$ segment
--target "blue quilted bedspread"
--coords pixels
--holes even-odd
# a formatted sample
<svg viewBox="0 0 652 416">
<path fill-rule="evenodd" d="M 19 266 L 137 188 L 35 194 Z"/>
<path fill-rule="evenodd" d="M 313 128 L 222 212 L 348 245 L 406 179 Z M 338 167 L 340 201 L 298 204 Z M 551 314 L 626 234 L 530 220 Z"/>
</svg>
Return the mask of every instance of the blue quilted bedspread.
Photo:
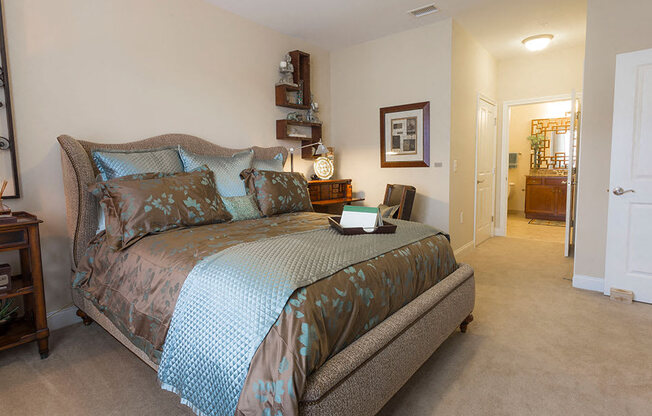
<svg viewBox="0 0 652 416">
<path fill-rule="evenodd" d="M 395 235 L 342 236 L 329 228 L 281 236 L 238 245 L 219 252 L 198 263 L 187 277 L 179 296 L 166 340 L 159 368 L 159 377 L 162 387 L 181 396 L 181 401 L 200 415 L 233 415 L 254 354 L 280 314 L 287 301 L 295 290 L 328 276 L 346 267 L 375 257 L 397 248 L 436 234 L 437 230 L 414 223 L 400 221 Z"/>
</svg>

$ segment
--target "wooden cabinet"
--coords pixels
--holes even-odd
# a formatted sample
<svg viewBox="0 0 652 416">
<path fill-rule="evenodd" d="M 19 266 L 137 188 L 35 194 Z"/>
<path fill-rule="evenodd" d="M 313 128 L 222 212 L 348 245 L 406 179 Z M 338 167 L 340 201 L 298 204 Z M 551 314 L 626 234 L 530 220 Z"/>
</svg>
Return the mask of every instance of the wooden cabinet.
<svg viewBox="0 0 652 416">
<path fill-rule="evenodd" d="M 352 198 L 352 179 L 332 179 L 330 180 L 314 180 L 308 182 L 310 196 L 313 207 L 316 212 L 327 213 L 341 215 L 343 205 L 347 205 L 353 202 L 363 201 L 365 198 Z"/>
<path fill-rule="evenodd" d="M 526 176 L 526 183 L 525 208 L 525 218 L 565 221 L 566 209 L 567 177 L 552 177 Z"/>
</svg>

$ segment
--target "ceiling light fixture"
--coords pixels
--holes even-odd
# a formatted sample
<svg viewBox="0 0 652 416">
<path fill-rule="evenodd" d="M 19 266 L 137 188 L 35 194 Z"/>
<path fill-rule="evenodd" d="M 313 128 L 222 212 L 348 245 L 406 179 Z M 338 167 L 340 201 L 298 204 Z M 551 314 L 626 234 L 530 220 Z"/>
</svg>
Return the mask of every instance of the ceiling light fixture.
<svg viewBox="0 0 652 416">
<path fill-rule="evenodd" d="M 424 6 L 408 11 L 407 13 L 411 14 L 416 17 L 420 17 L 437 12 L 438 12 L 438 8 L 433 4 L 429 4 L 429 5 Z"/>
<path fill-rule="evenodd" d="M 538 51 L 544 49 L 549 45 L 553 38 L 553 35 L 549 34 L 544 34 L 540 35 L 536 35 L 527 38 L 521 41 L 529 51 Z"/>
</svg>

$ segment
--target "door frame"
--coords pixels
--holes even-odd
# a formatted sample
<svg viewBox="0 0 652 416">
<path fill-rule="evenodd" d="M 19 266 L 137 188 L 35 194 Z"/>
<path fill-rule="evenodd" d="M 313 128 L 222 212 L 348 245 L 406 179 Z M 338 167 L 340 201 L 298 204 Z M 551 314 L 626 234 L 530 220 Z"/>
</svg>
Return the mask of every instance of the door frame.
<svg viewBox="0 0 652 416">
<path fill-rule="evenodd" d="M 495 235 L 500 236 L 506 236 L 507 228 L 507 216 L 508 206 L 507 195 L 509 178 L 508 180 L 509 169 L 508 168 L 510 109 L 514 106 L 560 101 L 568 101 L 572 100 L 572 93 L 559 95 L 504 101 L 502 104 L 502 116 L 501 147 L 500 151 L 501 159 L 500 163 L 501 169 L 500 185 L 496 187 L 496 194 L 495 198 L 499 201 L 499 226 L 495 228 Z M 582 92 L 576 92 L 576 99 L 582 99 Z"/>
<path fill-rule="evenodd" d="M 494 146 L 496 145 L 497 137 L 498 113 L 498 106 L 495 100 L 481 93 L 478 93 L 476 101 L 475 118 L 475 156 L 474 179 L 474 199 L 473 222 L 473 246 L 476 247 L 477 215 L 477 191 L 478 169 L 478 145 L 479 137 L 478 114 L 481 101 L 484 101 L 494 107 L 496 120 L 494 127 Z M 492 215 L 494 218 L 491 228 L 491 237 L 496 236 L 495 227 L 496 221 L 495 223 L 496 214 L 495 210 L 496 186 L 496 158 L 494 154 L 493 162 L 494 188 L 494 192 L 492 192 Z"/>
</svg>

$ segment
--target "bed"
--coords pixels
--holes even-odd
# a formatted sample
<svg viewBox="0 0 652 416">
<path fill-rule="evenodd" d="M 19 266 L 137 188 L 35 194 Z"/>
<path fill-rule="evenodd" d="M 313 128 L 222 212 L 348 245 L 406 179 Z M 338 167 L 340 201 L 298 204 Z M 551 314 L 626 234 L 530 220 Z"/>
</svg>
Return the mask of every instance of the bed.
<svg viewBox="0 0 652 416">
<path fill-rule="evenodd" d="M 382 407 L 451 333 L 458 327 L 464 332 L 472 317 L 475 294 L 473 270 L 467 265 L 454 263 L 454 267 L 436 269 L 441 274 L 446 269 L 446 275 L 433 277 L 432 285 L 409 289 L 414 296 L 402 298 L 364 324 L 371 328 L 348 333 L 339 340 L 335 338 L 329 354 L 317 358 L 314 370 L 301 381 L 301 392 L 290 412 L 305 415 L 372 415 L 378 412 Z M 79 270 L 89 270 L 89 252 L 108 260 L 101 247 L 102 239 L 97 237 L 99 203 L 86 189 L 98 173 L 90 157 L 92 149 L 153 149 L 181 144 L 189 150 L 201 154 L 232 155 L 243 149 L 227 149 L 193 136 L 172 134 L 124 144 L 104 144 L 78 140 L 68 136 L 60 136 L 64 184 L 66 196 L 68 232 L 72 242 L 73 272 L 73 300 L 86 324 L 95 321 L 152 368 L 158 369 L 162 342 L 165 338 L 170 311 L 163 311 L 157 323 L 165 321 L 165 325 L 150 325 L 147 331 L 139 332 L 114 313 L 80 276 Z M 263 240 L 280 229 L 311 230 L 321 227 L 326 219 L 315 213 L 294 213 L 272 218 L 200 227 L 204 231 L 183 230 L 175 231 L 174 237 L 155 235 L 144 239 L 129 250 L 133 258 L 141 249 L 145 253 L 161 246 L 161 239 L 196 241 L 199 234 L 228 236 L 249 235 L 252 228 L 259 230 Z M 402 248 L 417 250 L 436 247 L 436 252 L 446 252 L 454 260 L 450 247 L 441 234 L 419 239 Z M 308 294 L 297 291 L 293 296 L 308 296 L 315 287 L 342 274 L 338 285 L 355 284 L 354 279 L 347 279 L 342 270 L 307 286 Z M 287 150 L 282 147 L 252 147 L 255 157 L 268 160 L 280 153 L 287 158 Z M 354 271 L 372 273 L 382 265 L 384 260 L 379 255 L 365 264 L 356 262 Z M 291 310 L 279 319 L 281 328 L 292 326 L 292 319 L 300 313 Z M 126 266 L 129 276 L 138 276 L 139 268 Z M 238 406 L 238 414 L 246 414 L 247 406 Z M 248 376 L 246 382 L 256 388 L 254 378 Z M 276 342 L 268 335 L 262 344 Z M 109 286 L 118 280 L 102 282 Z M 264 353 L 257 351 L 253 361 Z M 194 264 L 190 261 L 183 266 L 188 268 Z M 387 253 L 401 254 L 399 249 Z M 425 256 L 421 253 L 408 258 Z M 114 263 L 119 260 L 111 258 L 109 262 Z M 336 328 L 339 335 L 344 330 Z M 290 299 L 299 302 L 302 298 Z"/>
</svg>

